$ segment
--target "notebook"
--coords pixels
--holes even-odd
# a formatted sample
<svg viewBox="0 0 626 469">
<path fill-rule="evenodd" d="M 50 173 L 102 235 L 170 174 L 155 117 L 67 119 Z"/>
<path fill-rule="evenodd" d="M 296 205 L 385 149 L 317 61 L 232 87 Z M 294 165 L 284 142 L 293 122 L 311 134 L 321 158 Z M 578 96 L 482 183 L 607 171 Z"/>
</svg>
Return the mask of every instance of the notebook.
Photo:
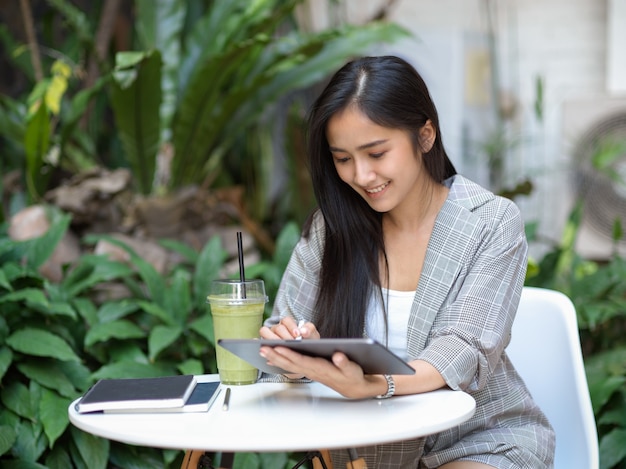
<svg viewBox="0 0 626 469">
<path fill-rule="evenodd" d="M 179 408 L 183 406 L 192 393 L 196 385 L 196 379 L 194 375 L 179 375 L 173 376 L 150 378 L 136 378 L 102 379 L 95 383 L 80 400 L 77 404 L 77 411 L 81 413 L 114 410 L 158 409 Z"/>
</svg>

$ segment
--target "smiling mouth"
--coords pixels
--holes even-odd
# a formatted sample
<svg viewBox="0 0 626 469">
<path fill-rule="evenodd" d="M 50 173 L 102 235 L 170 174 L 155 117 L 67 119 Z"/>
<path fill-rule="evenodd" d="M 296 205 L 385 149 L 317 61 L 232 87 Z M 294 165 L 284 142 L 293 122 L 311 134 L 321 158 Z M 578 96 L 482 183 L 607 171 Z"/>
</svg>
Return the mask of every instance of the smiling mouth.
<svg viewBox="0 0 626 469">
<path fill-rule="evenodd" d="M 366 189 L 366 192 L 370 194 L 375 194 L 380 192 L 386 188 L 389 184 L 389 182 L 387 182 L 375 188 L 371 189 Z"/>
</svg>

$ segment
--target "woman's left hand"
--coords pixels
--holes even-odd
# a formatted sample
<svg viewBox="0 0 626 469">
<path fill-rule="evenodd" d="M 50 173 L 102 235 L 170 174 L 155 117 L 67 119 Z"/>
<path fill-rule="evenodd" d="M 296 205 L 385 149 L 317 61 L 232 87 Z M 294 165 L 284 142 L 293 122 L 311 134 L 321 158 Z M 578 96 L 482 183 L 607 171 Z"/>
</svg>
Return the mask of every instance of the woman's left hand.
<svg viewBox="0 0 626 469">
<path fill-rule="evenodd" d="M 323 358 L 306 356 L 285 347 L 278 346 L 274 347 L 263 346 L 260 350 L 261 356 L 265 358 L 270 365 L 282 368 L 296 374 L 300 374 L 310 379 L 321 383 L 333 389 L 348 398 L 367 398 L 383 393 L 381 380 L 379 375 L 365 375 L 361 367 L 354 362 L 350 361 L 344 353 L 336 352 L 330 361 Z"/>
</svg>

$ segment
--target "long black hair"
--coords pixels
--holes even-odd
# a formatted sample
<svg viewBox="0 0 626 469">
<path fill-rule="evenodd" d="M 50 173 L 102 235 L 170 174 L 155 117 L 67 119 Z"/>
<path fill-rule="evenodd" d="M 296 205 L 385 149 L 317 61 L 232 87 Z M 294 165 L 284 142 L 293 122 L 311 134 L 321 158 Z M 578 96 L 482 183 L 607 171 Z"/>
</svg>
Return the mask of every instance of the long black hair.
<svg viewBox="0 0 626 469">
<path fill-rule="evenodd" d="M 323 337 L 362 337 L 367 304 L 375 287 L 380 291 L 379 258 L 386 260 L 382 228 L 382 214 L 373 210 L 361 196 L 339 178 L 326 138 L 327 125 L 332 116 L 350 106 L 354 106 L 376 124 L 384 127 L 407 130 L 415 151 L 419 150 L 419 132 L 429 119 L 436 131 L 436 139 L 430 150 L 422 155 L 425 169 L 435 182 L 440 183 L 457 173 L 443 147 L 437 112 L 424 81 L 416 70 L 404 60 L 394 56 L 361 57 L 346 64 L 335 74 L 313 105 L 309 114 L 307 142 L 310 169 L 315 196 L 325 221 L 325 247 L 321 269 L 320 286 L 316 307 L 319 314 L 316 319 L 318 329 Z"/>
</svg>

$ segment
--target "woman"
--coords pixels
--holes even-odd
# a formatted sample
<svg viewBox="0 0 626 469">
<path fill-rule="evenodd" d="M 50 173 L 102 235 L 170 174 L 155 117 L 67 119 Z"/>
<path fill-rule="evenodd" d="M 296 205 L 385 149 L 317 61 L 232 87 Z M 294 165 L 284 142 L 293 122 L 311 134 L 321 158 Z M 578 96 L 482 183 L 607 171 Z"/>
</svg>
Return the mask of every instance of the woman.
<svg viewBox="0 0 626 469">
<path fill-rule="evenodd" d="M 505 353 L 524 280 L 527 263 L 527 244 L 519 210 L 510 200 L 501 198 L 457 174 L 444 149 L 437 112 L 422 78 L 407 62 L 395 56 L 360 58 L 340 68 L 314 104 L 309 119 L 308 147 L 313 185 L 319 208 L 313 215 L 291 257 L 275 301 L 274 313 L 259 333 L 264 338 L 370 337 L 384 343 L 416 370 L 416 374 L 399 376 L 364 375 L 360 367 L 338 352 L 331 361 L 303 356 L 282 347 L 262 348 L 260 353 L 269 363 L 324 384 L 352 399 L 428 392 L 443 387 L 469 392 L 477 402 L 475 416 L 458 427 L 422 439 L 359 449 L 369 467 L 470 469 L 487 468 L 546 468 L 552 465 L 555 441 L 551 426 L 533 400 Z M 348 456 L 346 451 L 332 451 L 334 467 L 343 467 Z"/>
</svg>

